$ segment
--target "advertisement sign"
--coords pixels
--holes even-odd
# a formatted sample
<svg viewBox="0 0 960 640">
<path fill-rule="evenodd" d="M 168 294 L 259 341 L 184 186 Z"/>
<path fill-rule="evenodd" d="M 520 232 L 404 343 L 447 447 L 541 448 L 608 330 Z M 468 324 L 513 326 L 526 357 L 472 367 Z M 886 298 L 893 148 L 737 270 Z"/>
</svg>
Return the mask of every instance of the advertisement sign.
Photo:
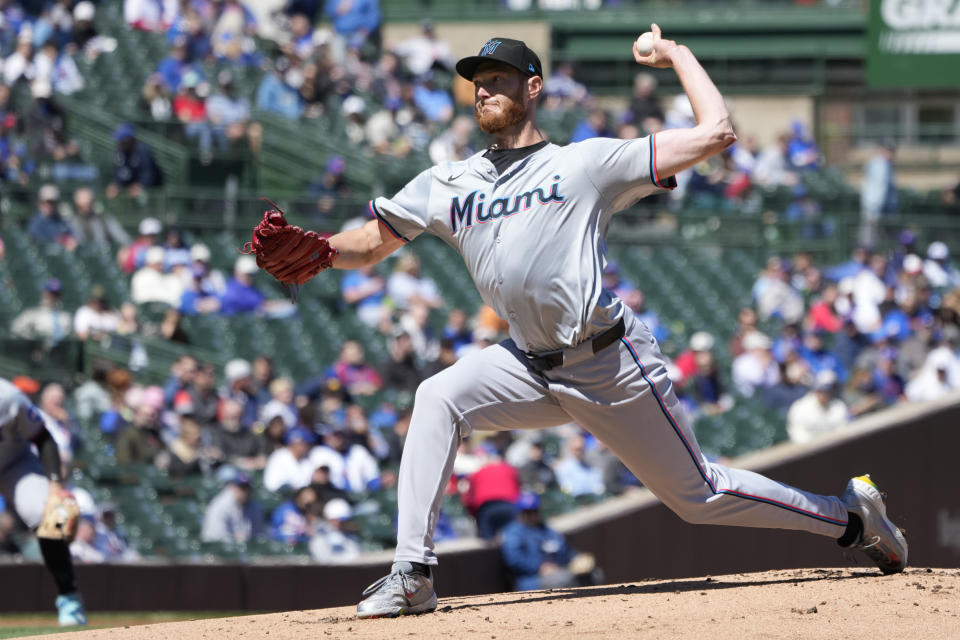
<svg viewBox="0 0 960 640">
<path fill-rule="evenodd" d="M 867 85 L 875 87 L 960 87 L 960 0 L 870 0 L 870 12 L 867 36 Z"/>
</svg>

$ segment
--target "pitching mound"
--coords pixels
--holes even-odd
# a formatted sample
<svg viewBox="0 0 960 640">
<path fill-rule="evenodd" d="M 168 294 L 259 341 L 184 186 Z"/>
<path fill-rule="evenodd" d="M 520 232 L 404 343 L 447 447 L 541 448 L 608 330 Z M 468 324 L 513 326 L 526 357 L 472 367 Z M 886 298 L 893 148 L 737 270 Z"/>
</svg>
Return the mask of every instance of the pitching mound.
<svg viewBox="0 0 960 640">
<path fill-rule="evenodd" d="M 926 569 L 912 568 L 899 575 L 883 576 L 869 569 L 842 570 L 806 569 L 676 580 L 658 580 L 598 587 L 440 599 L 436 613 L 395 619 L 356 620 L 353 607 L 158 624 L 44 636 L 76 640 L 122 639 L 147 640 L 253 640 L 293 640 L 335 638 L 375 639 L 413 637 L 417 640 L 475 638 L 499 640 L 588 637 L 597 638 L 677 638 L 681 637 L 845 639 L 960 638 L 960 569 Z"/>
</svg>

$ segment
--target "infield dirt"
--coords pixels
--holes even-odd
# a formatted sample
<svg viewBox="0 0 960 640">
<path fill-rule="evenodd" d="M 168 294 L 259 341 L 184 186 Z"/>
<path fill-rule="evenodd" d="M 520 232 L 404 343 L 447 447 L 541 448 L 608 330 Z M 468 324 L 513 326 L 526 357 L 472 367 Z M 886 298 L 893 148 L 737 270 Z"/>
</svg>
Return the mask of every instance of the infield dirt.
<svg viewBox="0 0 960 640">
<path fill-rule="evenodd" d="M 676 580 L 658 580 L 575 589 L 445 598 L 441 597 L 436 613 L 394 619 L 356 620 L 353 607 L 347 607 L 123 627 L 44 636 L 49 639 L 78 640 L 124 639 L 141 640 L 228 640 L 378 639 L 404 638 L 457 640 L 471 638 L 496 640 L 582 638 L 666 638 L 697 637 L 749 639 L 756 638 L 850 639 L 960 639 L 960 569 L 909 569 L 900 575 L 886 576 L 868 568 L 843 570 L 827 569 L 788 570 Z"/>
</svg>

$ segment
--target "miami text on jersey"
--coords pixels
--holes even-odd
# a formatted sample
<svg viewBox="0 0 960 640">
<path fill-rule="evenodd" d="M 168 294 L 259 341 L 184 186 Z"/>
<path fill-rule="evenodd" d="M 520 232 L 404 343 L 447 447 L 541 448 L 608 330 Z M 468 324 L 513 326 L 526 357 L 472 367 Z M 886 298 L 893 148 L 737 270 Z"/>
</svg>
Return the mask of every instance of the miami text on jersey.
<svg viewBox="0 0 960 640">
<path fill-rule="evenodd" d="M 542 187 L 535 188 L 516 195 L 497 198 L 486 204 L 485 200 L 487 195 L 476 190 L 470 193 L 461 201 L 459 196 L 452 197 L 450 205 L 450 219 L 451 235 L 455 234 L 459 229 L 466 229 L 472 227 L 474 223 L 474 211 L 476 207 L 476 223 L 481 224 L 494 219 L 510 216 L 519 212 L 529 210 L 534 202 L 534 196 L 541 205 L 549 205 L 553 203 L 561 203 L 565 201 L 565 197 L 558 192 L 559 175 L 554 175 L 549 195 L 545 195 Z"/>
</svg>

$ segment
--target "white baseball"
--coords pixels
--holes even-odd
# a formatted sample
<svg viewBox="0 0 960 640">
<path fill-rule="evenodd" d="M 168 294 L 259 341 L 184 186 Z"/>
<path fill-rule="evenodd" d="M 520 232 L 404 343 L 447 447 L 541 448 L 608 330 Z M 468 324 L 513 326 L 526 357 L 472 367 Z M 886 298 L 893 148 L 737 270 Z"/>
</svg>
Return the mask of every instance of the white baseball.
<svg viewBox="0 0 960 640">
<path fill-rule="evenodd" d="M 638 37 L 636 41 L 636 45 L 639 55 L 647 55 L 652 52 L 654 44 L 654 36 L 652 32 L 645 32 Z"/>
</svg>

